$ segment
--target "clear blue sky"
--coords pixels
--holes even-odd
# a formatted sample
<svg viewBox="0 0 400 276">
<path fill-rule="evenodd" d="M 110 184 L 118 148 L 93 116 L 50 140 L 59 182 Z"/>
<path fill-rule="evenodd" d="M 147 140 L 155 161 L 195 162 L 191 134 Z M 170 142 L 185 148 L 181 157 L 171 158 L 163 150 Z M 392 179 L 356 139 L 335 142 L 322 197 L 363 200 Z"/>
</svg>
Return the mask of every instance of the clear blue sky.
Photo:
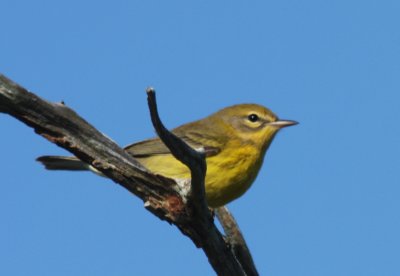
<svg viewBox="0 0 400 276">
<path fill-rule="evenodd" d="M 157 89 L 160 112 L 167 126 L 172 127 L 199 118 L 231 104 L 253 102 L 268 106 L 282 118 L 297 120 L 301 125 L 283 130 L 273 142 L 257 180 L 245 196 L 229 205 L 244 233 L 261 275 L 281 276 L 400 275 L 400 175 L 400 16 L 400 1 L 287 1 L 178 1 L 93 1 L 35 1 L 3 0 L 1 7 L 0 72 L 50 101 L 64 101 L 100 130 L 122 145 L 154 136 L 149 117 L 144 89 L 150 84 Z M 159 220 L 144 210 L 142 202 L 111 181 L 89 173 L 48 172 L 33 160 L 42 154 L 65 154 L 63 150 L 36 135 L 33 131 L 9 116 L 0 115 L 1 182 L 0 187 L 0 275 L 189 275 L 214 275 L 204 255 L 175 228 Z"/>
</svg>

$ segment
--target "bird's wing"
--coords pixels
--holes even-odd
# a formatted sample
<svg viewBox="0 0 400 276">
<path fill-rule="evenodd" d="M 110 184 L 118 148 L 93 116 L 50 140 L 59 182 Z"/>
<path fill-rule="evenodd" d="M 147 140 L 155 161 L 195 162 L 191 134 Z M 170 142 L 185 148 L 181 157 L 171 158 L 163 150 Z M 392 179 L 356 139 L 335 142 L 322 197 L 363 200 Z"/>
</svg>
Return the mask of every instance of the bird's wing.
<svg viewBox="0 0 400 276">
<path fill-rule="evenodd" d="M 129 145 L 125 148 L 131 155 L 138 158 L 142 157 L 146 157 L 156 155 L 171 154 L 170 151 L 158 137 L 153 139 L 145 140 L 140 142 Z M 203 136 L 201 137 L 197 134 L 189 133 L 182 135 L 178 132 L 176 135 L 194 149 L 205 153 L 207 157 L 213 156 L 217 154 L 221 151 L 220 147 L 216 146 L 215 143 L 206 143 L 212 141 Z"/>
</svg>

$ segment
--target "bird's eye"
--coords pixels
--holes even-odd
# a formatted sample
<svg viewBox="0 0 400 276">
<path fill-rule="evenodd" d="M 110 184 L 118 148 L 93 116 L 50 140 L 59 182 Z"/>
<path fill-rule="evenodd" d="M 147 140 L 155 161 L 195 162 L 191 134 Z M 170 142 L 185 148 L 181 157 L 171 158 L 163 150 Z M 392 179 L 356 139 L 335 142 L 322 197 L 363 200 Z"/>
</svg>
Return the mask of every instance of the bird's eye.
<svg viewBox="0 0 400 276">
<path fill-rule="evenodd" d="M 250 114 L 248 117 L 249 121 L 253 122 L 253 123 L 258 121 L 259 120 L 259 116 L 256 114 Z"/>
</svg>

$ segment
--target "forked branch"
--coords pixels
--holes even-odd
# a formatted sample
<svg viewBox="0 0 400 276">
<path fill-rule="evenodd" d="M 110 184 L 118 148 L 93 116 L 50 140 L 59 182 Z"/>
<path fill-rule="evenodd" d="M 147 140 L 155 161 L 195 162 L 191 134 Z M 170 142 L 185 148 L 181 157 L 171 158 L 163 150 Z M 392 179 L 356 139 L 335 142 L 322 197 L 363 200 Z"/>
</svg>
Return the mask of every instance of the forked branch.
<svg viewBox="0 0 400 276">
<path fill-rule="evenodd" d="M 162 124 L 157 111 L 154 90 L 148 90 L 149 104 L 153 123 L 160 137 L 175 156 L 189 167 L 192 173 L 191 192 L 188 197 L 177 189 L 177 184 L 174 180 L 150 173 L 137 162 L 134 158 L 87 122 L 71 109 L 61 103 L 51 103 L 44 100 L 0 74 L 0 112 L 11 115 L 34 129 L 36 133 L 70 152 L 85 162 L 91 165 L 111 179 L 143 200 L 147 209 L 161 219 L 175 225 L 199 247 L 203 249 L 210 263 L 218 275 L 258 275 L 249 253 L 245 258 L 242 254 L 237 254 L 237 247 L 236 238 L 228 231 L 225 240 L 214 224 L 212 215 L 207 207 L 204 194 L 204 180 L 206 168 L 203 155 L 193 150 L 183 142 L 168 131 Z"/>
</svg>

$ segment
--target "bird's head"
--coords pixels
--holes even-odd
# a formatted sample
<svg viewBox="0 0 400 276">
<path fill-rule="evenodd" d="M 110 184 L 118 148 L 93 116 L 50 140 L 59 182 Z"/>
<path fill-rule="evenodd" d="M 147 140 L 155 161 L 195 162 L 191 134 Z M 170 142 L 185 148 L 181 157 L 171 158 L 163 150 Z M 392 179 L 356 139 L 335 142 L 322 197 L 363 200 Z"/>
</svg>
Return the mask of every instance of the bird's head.
<svg viewBox="0 0 400 276">
<path fill-rule="evenodd" d="M 234 135 L 239 138 L 245 143 L 249 143 L 254 144 L 260 147 L 260 149 L 266 149 L 269 145 L 277 132 L 282 128 L 298 124 L 296 121 L 279 119 L 272 111 L 260 105 L 254 104 L 239 104 L 222 109 L 213 115 L 223 122 L 225 128 L 230 130 L 231 135 Z"/>
</svg>

